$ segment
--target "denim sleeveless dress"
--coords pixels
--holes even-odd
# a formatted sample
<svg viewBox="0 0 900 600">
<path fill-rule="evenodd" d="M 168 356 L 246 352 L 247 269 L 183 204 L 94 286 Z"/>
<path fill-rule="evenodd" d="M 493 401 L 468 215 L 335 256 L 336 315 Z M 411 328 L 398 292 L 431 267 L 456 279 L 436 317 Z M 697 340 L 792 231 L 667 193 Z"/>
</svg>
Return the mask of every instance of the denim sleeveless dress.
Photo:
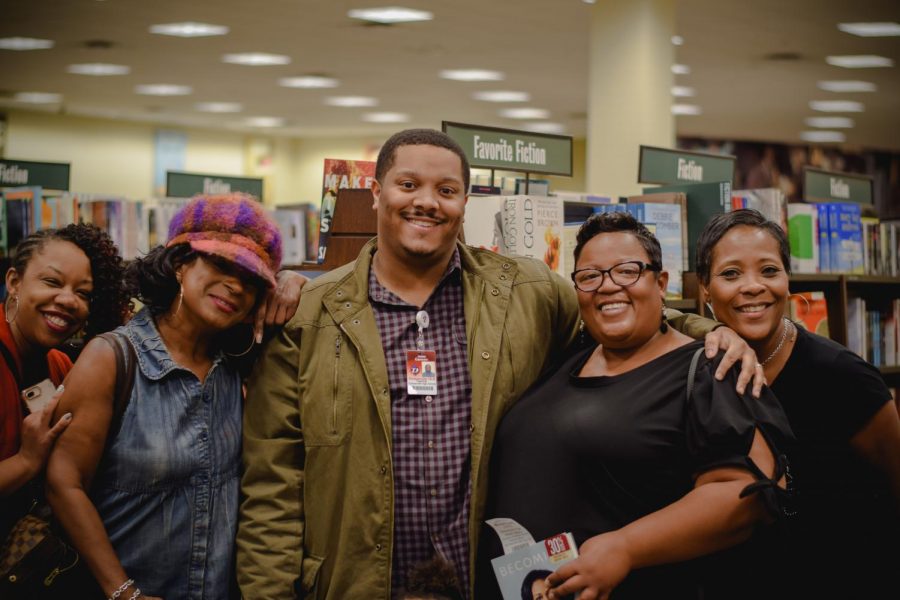
<svg viewBox="0 0 900 600">
<path fill-rule="evenodd" d="M 169 354 L 147 309 L 142 309 L 129 323 L 118 329 L 134 347 L 138 362 L 131 399 L 122 419 L 120 432 L 107 450 L 94 479 L 91 496 L 126 573 L 145 594 L 168 599 L 227 599 L 231 580 L 238 509 L 242 403 L 240 375 L 219 354 L 202 385 L 191 371 L 179 366 Z"/>
</svg>

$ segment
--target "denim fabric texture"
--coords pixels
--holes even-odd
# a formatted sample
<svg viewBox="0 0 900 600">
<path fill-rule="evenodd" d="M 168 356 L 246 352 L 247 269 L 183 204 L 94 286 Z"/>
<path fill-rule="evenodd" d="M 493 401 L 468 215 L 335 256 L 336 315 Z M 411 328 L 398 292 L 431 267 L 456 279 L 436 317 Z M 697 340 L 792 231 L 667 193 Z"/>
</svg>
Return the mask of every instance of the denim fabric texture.
<svg viewBox="0 0 900 600">
<path fill-rule="evenodd" d="M 124 569 L 145 595 L 189 599 L 227 599 L 232 572 L 238 504 L 241 440 L 241 382 L 238 374 L 219 354 L 203 382 L 171 358 L 147 309 L 142 310 L 118 332 L 125 334 L 135 350 L 138 362 L 130 402 L 123 416 L 120 432 L 108 449 L 97 471 L 91 495 Z"/>
</svg>

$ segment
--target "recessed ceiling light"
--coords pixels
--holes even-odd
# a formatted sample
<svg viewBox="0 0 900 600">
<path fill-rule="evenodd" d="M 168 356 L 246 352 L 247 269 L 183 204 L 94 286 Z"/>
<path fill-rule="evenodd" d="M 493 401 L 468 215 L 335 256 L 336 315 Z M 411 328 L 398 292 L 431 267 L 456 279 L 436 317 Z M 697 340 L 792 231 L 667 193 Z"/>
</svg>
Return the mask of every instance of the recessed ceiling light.
<svg viewBox="0 0 900 600">
<path fill-rule="evenodd" d="M 671 37 L 671 41 L 673 45 L 678 46 L 679 46 L 683 45 L 684 41 L 683 37 L 681 36 L 675 35 Z"/>
<path fill-rule="evenodd" d="M 54 104 L 62 101 L 62 95 L 57 93 L 29 92 L 21 92 L 14 95 L 13 99 L 18 102 L 34 104 Z"/>
<path fill-rule="evenodd" d="M 198 37 L 224 35 L 229 32 L 229 27 L 196 22 L 181 22 L 179 23 L 159 24 L 151 26 L 149 30 L 151 33 L 165 35 L 184 37 Z"/>
<path fill-rule="evenodd" d="M 678 75 L 685 75 L 690 74 L 691 70 L 689 66 L 680 64 L 673 64 L 671 67 L 671 73 Z"/>
<path fill-rule="evenodd" d="M 221 113 L 231 113 L 240 112 L 243 108 L 240 103 L 228 102 L 205 102 L 195 104 L 195 109 L 202 112 Z"/>
<path fill-rule="evenodd" d="M 504 74 L 497 71 L 477 69 L 460 69 L 456 70 L 441 70 L 440 77 L 446 79 L 471 82 L 480 81 L 499 81 L 504 79 Z"/>
<path fill-rule="evenodd" d="M 500 115 L 506 118 L 515 119 L 548 119 L 550 112 L 544 109 L 534 108 L 509 108 L 498 111 Z"/>
<path fill-rule="evenodd" d="M 348 11 L 348 17 L 370 22 L 385 24 L 391 24 L 407 22 L 427 21 L 433 19 L 434 15 L 430 12 L 401 7 L 383 7 L 379 8 L 355 9 Z"/>
<path fill-rule="evenodd" d="M 672 96 L 677 97 L 691 97 L 695 96 L 695 89 L 691 87 L 685 86 L 673 86 L 671 89 Z"/>
<path fill-rule="evenodd" d="M 376 112 L 363 115 L 362 120 L 373 123 L 404 123 L 410 120 L 409 114 L 395 112 Z"/>
<path fill-rule="evenodd" d="M 877 37 L 900 36 L 900 23 L 892 22 L 858 22 L 856 23 L 838 23 L 838 29 L 844 32 L 863 37 Z"/>
<path fill-rule="evenodd" d="M 695 105 L 687 104 L 673 104 L 671 107 L 671 112 L 673 115 L 688 116 L 693 116 L 702 114 L 702 110 L 699 106 Z"/>
<path fill-rule="evenodd" d="M 170 84 L 147 84 L 135 86 L 135 93 L 144 95 L 167 96 L 188 95 L 192 93 L 192 89 L 190 86 Z"/>
<path fill-rule="evenodd" d="M 318 76 L 301 76 L 297 77 L 287 77 L 279 79 L 279 85 L 284 87 L 309 89 L 320 88 L 333 88 L 339 85 L 338 80 L 333 78 Z"/>
<path fill-rule="evenodd" d="M 330 106 L 341 107 L 372 107 L 377 105 L 378 103 L 377 99 L 372 97 L 358 96 L 339 96 L 335 97 L 329 97 L 325 99 L 325 104 Z"/>
<path fill-rule="evenodd" d="M 561 134 L 565 132 L 565 128 L 563 124 L 554 122 L 544 122 L 527 123 L 523 125 L 522 128 L 528 131 L 539 133 Z"/>
<path fill-rule="evenodd" d="M 864 112 L 864 106 L 861 102 L 841 100 L 828 100 L 826 101 L 810 101 L 809 105 L 811 109 L 822 112 Z"/>
<path fill-rule="evenodd" d="M 812 117 L 804 119 L 807 126 L 821 128 L 852 128 L 855 124 L 852 118 L 845 117 Z"/>
<path fill-rule="evenodd" d="M 873 92 L 877 91 L 877 86 L 871 82 L 848 80 L 833 80 L 829 81 L 819 81 L 817 85 L 821 89 L 826 91 L 846 93 L 853 92 Z"/>
<path fill-rule="evenodd" d="M 803 131 L 800 135 L 801 139 L 811 142 L 844 142 L 846 139 L 844 133 L 837 131 Z"/>
<path fill-rule="evenodd" d="M 9 37 L 7 38 L 0 38 L 0 49 L 20 51 L 46 49 L 54 47 L 54 42 L 50 40 L 22 37 Z"/>
<path fill-rule="evenodd" d="M 472 94 L 473 99 L 490 102 L 496 102 L 500 103 L 507 102 L 526 102 L 530 100 L 530 96 L 527 92 L 509 91 L 479 91 Z"/>
<path fill-rule="evenodd" d="M 291 61 L 290 57 L 283 55 L 253 52 L 254 53 L 236 53 L 223 55 L 222 60 L 226 63 L 243 65 L 248 66 L 260 66 L 283 65 L 289 64 Z"/>
<path fill-rule="evenodd" d="M 861 68 L 884 67 L 893 67 L 893 60 L 889 58 L 875 55 L 841 55 L 839 56 L 826 56 L 826 62 L 831 65 L 846 68 Z"/>
<path fill-rule="evenodd" d="M 243 121 L 244 125 L 255 127 L 279 127 L 284 125 L 285 119 L 279 117 L 263 116 L 257 116 L 253 117 L 249 117 Z"/>
<path fill-rule="evenodd" d="M 68 67 L 67 72 L 75 74 L 98 76 L 110 76 L 125 75 L 130 73 L 130 67 L 124 65 L 120 65 L 104 63 L 84 63 L 82 64 L 73 64 Z"/>
</svg>

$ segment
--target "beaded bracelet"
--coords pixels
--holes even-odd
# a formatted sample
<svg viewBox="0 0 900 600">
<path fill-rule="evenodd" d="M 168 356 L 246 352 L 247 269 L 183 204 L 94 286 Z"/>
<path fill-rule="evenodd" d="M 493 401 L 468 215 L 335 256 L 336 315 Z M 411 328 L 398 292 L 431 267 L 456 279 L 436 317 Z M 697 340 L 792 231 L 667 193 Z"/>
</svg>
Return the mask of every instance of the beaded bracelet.
<svg viewBox="0 0 900 600">
<path fill-rule="evenodd" d="M 117 600 L 128 588 L 134 584 L 134 580 L 129 578 L 116 589 L 107 600 Z"/>
<path fill-rule="evenodd" d="M 142 596 L 142 591 L 138 588 L 137 587 L 135 591 L 129 599 L 130 600 L 136 600 L 140 597 Z"/>
</svg>

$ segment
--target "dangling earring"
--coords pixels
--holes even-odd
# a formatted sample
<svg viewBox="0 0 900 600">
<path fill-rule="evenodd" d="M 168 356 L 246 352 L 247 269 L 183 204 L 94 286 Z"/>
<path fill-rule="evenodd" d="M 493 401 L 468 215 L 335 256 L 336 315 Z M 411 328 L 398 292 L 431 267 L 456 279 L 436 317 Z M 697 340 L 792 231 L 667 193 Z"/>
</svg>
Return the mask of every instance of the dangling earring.
<svg viewBox="0 0 900 600">
<path fill-rule="evenodd" d="M 668 326 L 666 316 L 666 306 L 664 301 L 661 310 L 661 317 L 660 332 L 664 334 L 668 332 Z"/>
<path fill-rule="evenodd" d="M 176 317 L 182 305 L 183 297 L 183 284 L 180 284 L 180 287 L 178 296 L 177 305 L 175 310 L 172 314 L 172 317 Z"/>
<path fill-rule="evenodd" d="M 251 341 L 250 345 L 247 349 L 240 353 L 234 353 L 224 352 L 228 356 L 235 357 L 239 357 L 244 355 L 248 353 L 253 348 L 255 344 L 254 333 L 251 327 L 250 333 L 251 331 Z"/>
<path fill-rule="evenodd" d="M 707 301 L 705 304 L 711 315 L 713 320 L 717 320 L 712 306 L 710 302 Z"/>
<path fill-rule="evenodd" d="M 8 298 L 4 306 L 5 310 L 5 319 L 7 324 L 11 324 L 17 317 L 19 310 L 19 302 L 17 294 Z M 10 299 L 14 299 L 16 303 L 16 312 L 14 316 L 10 317 L 9 302 Z"/>
<path fill-rule="evenodd" d="M 579 346 L 583 346 L 585 343 L 585 324 L 583 320 L 580 319 L 578 329 L 579 332 L 578 337 L 578 342 Z"/>
</svg>

